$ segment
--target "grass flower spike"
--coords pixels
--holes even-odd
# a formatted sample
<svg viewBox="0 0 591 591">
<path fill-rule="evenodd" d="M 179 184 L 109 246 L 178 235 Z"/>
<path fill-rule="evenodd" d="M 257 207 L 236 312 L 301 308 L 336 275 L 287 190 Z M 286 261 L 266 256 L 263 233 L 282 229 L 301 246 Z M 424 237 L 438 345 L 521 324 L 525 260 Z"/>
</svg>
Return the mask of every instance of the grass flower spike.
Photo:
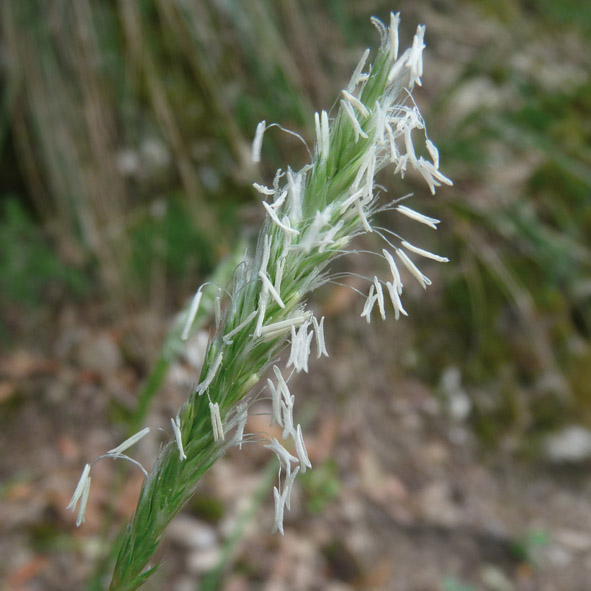
<svg viewBox="0 0 591 591">
<path fill-rule="evenodd" d="M 293 416 L 295 398 L 287 386 L 292 372 L 308 371 L 312 350 L 319 357 L 328 355 L 324 342 L 324 319 L 318 319 L 307 307 L 306 297 L 315 289 L 333 279 L 329 267 L 331 261 L 349 251 L 354 237 L 370 231 L 385 242 L 377 254 L 384 259 L 389 281 L 376 277 L 367 278 L 369 295 L 360 314 L 370 322 L 375 306 L 384 319 L 391 300 L 395 318 L 407 314 L 403 307 L 403 282 L 396 258 L 424 288 L 431 283 L 411 258 L 416 255 L 442 261 L 448 260 L 415 247 L 391 231 L 372 224 L 372 215 L 386 209 L 436 229 L 437 221 L 398 203 L 379 204 L 375 176 L 388 165 L 403 177 L 411 168 L 424 178 L 431 191 L 451 181 L 439 171 L 439 153 L 426 134 L 425 123 L 411 95 L 413 87 L 421 84 L 425 27 L 419 26 L 410 49 L 398 56 L 398 14 L 392 15 L 389 27 L 372 18 L 381 36 L 381 45 L 371 65 L 365 51 L 333 115 L 324 111 L 315 115 L 316 140 L 311 162 L 299 170 L 278 171 L 271 187 L 256 184 L 266 216 L 253 257 L 245 257 L 236 269 L 231 284 L 218 291 L 215 331 L 210 341 L 199 383 L 172 423 L 174 436 L 166 443 L 145 481 L 134 515 L 122 538 L 110 590 L 130 591 L 140 586 L 156 567 L 149 564 L 167 525 L 190 498 L 200 477 L 228 448 L 256 437 L 243 434 L 249 406 L 256 400 L 267 399 L 272 407 L 270 419 L 283 427 L 283 441 L 264 439 L 264 446 L 277 456 L 280 466 L 278 486 L 274 488 L 276 530 L 283 534 L 283 515 L 297 474 L 311 468 L 301 428 Z M 263 120 L 257 128 L 253 145 L 253 161 L 260 161 L 263 134 L 269 127 Z M 86 490 L 85 478 L 72 499 L 77 501 Z M 271 369 L 271 377 L 261 389 L 255 388 Z M 421 138 L 425 150 L 414 150 L 416 138 Z M 417 151 L 430 154 L 431 161 L 417 155 Z"/>
</svg>

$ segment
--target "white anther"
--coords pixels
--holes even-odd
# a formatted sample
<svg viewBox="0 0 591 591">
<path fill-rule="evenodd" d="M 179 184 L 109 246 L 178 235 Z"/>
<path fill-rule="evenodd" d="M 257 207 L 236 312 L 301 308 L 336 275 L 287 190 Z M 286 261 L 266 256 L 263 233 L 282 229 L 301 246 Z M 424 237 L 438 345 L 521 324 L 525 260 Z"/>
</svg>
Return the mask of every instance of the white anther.
<svg viewBox="0 0 591 591">
<path fill-rule="evenodd" d="M 291 227 L 285 223 L 280 220 L 276 213 L 271 205 L 263 201 L 262 203 L 273 222 L 279 227 L 287 233 L 298 235 L 299 231 Z"/>
<path fill-rule="evenodd" d="M 286 499 L 282 494 L 281 496 L 276 486 L 274 489 L 274 500 L 275 504 L 274 523 L 273 532 L 278 531 L 282 535 L 284 535 L 283 521 L 284 515 L 284 510 Z"/>
<path fill-rule="evenodd" d="M 393 278 L 393 285 L 395 286 L 398 293 L 402 293 L 402 288 L 403 286 L 400 274 L 396 264 L 391 254 L 385 249 L 382 250 L 383 254 L 387 261 L 389 265 Z"/>
<path fill-rule="evenodd" d="M 434 167 L 437 169 L 439 168 L 439 153 L 438 149 L 432 141 L 426 138 L 426 147 L 432 159 Z"/>
<path fill-rule="evenodd" d="M 261 280 L 265 285 L 266 288 L 276 302 L 282 309 L 285 308 L 285 305 L 280 296 L 280 295 L 265 273 L 259 272 L 259 276 Z"/>
<path fill-rule="evenodd" d="M 369 48 L 364 51 L 353 73 L 348 86 L 348 91 L 353 92 L 358 83 L 362 81 L 363 76 L 362 72 L 365 65 L 370 52 Z"/>
<path fill-rule="evenodd" d="M 196 392 L 198 395 L 202 395 L 206 389 L 210 386 L 213 381 L 222 362 L 223 356 L 223 351 L 220 351 L 215 359 L 214 363 L 210 368 L 207 374 L 205 379 L 197 387 Z"/>
<path fill-rule="evenodd" d="M 232 343 L 232 337 L 233 337 L 242 330 L 249 324 L 251 323 L 254 318 L 257 314 L 256 309 L 248 315 L 246 319 L 225 335 L 224 334 L 223 339 L 224 343 L 228 345 Z"/>
<path fill-rule="evenodd" d="M 300 464 L 302 473 L 306 473 L 305 472 L 307 468 L 312 468 L 312 464 L 309 460 L 302 433 L 301 426 L 298 423 L 295 438 L 296 452 L 300 461 Z"/>
<path fill-rule="evenodd" d="M 263 336 L 269 338 L 273 338 L 289 330 L 293 327 L 299 327 L 310 318 L 310 314 L 305 314 L 274 323 L 262 327 L 260 336 Z"/>
<path fill-rule="evenodd" d="M 377 276 L 374 279 L 374 284 L 376 291 L 377 300 L 381 318 L 385 320 L 386 317 L 385 312 L 384 299 L 382 286 Z"/>
<path fill-rule="evenodd" d="M 390 47 L 392 54 L 393 60 L 396 61 L 398 56 L 399 46 L 399 34 L 400 12 L 395 13 L 391 13 L 390 18 L 390 25 L 389 29 L 390 41 Z"/>
<path fill-rule="evenodd" d="M 430 279 L 422 273 L 406 254 L 402 249 L 396 249 L 396 253 L 410 273 L 414 276 L 424 289 L 432 283 Z"/>
<path fill-rule="evenodd" d="M 371 313 L 378 296 L 375 293 L 375 288 L 373 284 L 371 284 L 369 293 L 366 300 L 363 310 L 360 317 L 365 317 L 369 325 L 371 319 Z"/>
<path fill-rule="evenodd" d="M 252 162 L 256 163 L 260 162 L 261 158 L 261 151 L 263 139 L 263 136 L 266 130 L 266 121 L 264 120 L 258 123 L 252 145 Z"/>
<path fill-rule="evenodd" d="M 220 415 L 219 404 L 210 402 L 209 405 L 212 425 L 214 441 L 224 440 L 224 431 Z"/>
<path fill-rule="evenodd" d="M 181 335 L 181 339 L 184 341 L 187 340 L 192 326 L 198 311 L 200 302 L 202 297 L 202 287 L 201 285 L 193 297 L 187 315 Z"/>
<path fill-rule="evenodd" d="M 402 214 L 412 219 L 428 226 L 436 230 L 440 220 L 427 216 L 416 211 L 403 205 L 400 205 L 395 208 Z"/>
<path fill-rule="evenodd" d="M 401 245 L 408 250 L 427 258 L 440 262 L 449 262 L 448 258 L 440 256 L 425 250 L 415 246 L 411 244 L 406 241 L 402 241 Z"/>
<path fill-rule="evenodd" d="M 326 349 L 325 341 L 324 336 L 324 317 L 321 318 L 319 323 L 316 318 L 312 316 L 312 321 L 316 340 L 317 354 L 317 358 L 319 358 L 323 355 L 329 357 L 328 353 Z"/>
<path fill-rule="evenodd" d="M 298 458 L 295 457 L 288 452 L 286 448 L 283 447 L 274 436 L 271 443 L 263 446 L 268 449 L 274 452 L 278 459 L 281 465 L 286 471 L 287 475 L 291 474 L 291 462 L 297 462 Z"/>
<path fill-rule="evenodd" d="M 346 90 L 342 90 L 342 94 L 345 100 L 351 104 L 363 117 L 369 117 L 370 112 L 364 104 L 356 97 L 350 93 Z"/>
<path fill-rule="evenodd" d="M 186 454 L 185 454 L 182 442 L 182 435 L 179 414 L 173 419 L 173 418 L 170 419 L 174 434 L 177 447 L 179 451 L 179 455 L 180 461 L 186 460 Z"/>
<path fill-rule="evenodd" d="M 117 455 L 122 453 L 140 440 L 152 430 L 148 426 L 127 439 L 118 446 L 112 449 L 107 452 L 108 455 Z"/>
<path fill-rule="evenodd" d="M 401 314 L 408 316 L 402 305 L 399 292 L 397 288 L 390 282 L 386 282 L 386 286 L 395 312 L 395 319 L 398 320 Z"/>
<path fill-rule="evenodd" d="M 351 104 L 343 99 L 341 99 L 340 103 L 347 117 L 348 117 L 352 124 L 355 135 L 355 142 L 356 144 L 360 136 L 366 139 L 368 138 L 368 134 L 364 132 L 359 122 L 356 117 Z"/>
</svg>

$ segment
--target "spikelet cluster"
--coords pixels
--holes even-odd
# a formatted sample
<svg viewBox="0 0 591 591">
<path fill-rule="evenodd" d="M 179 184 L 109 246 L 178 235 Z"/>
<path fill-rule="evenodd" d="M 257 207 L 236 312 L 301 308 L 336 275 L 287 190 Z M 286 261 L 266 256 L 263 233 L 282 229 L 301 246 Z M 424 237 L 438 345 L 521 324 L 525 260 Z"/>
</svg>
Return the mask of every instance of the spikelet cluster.
<svg viewBox="0 0 591 591">
<path fill-rule="evenodd" d="M 383 319 L 391 307 L 396 319 L 407 314 L 403 306 L 403 274 L 407 273 L 425 289 L 431 282 L 415 261 L 423 257 L 443 262 L 448 260 L 414 245 L 392 231 L 372 224 L 374 213 L 387 209 L 435 229 L 439 221 L 407 207 L 399 200 L 384 204 L 379 198 L 375 175 L 388 166 L 403 177 L 411 168 L 423 177 L 432 194 L 439 185 L 452 183 L 439 169 L 439 151 L 427 136 L 425 123 L 410 93 L 422 81 L 425 26 L 418 26 L 411 47 L 399 55 L 399 14 L 392 14 L 389 27 L 376 19 L 371 20 L 381 34 L 381 46 L 372 64 L 368 64 L 369 49 L 363 54 L 346 89 L 342 90 L 337 112 L 333 116 L 325 111 L 315 114 L 316 139 L 311 162 L 298 171 L 279 169 L 269 186 L 255 182 L 266 216 L 253 257 L 246 256 L 236 269 L 231 285 L 219 287 L 215 302 L 215 325 L 198 385 L 175 418 L 171 419 L 172 436 L 145 480 L 136 511 L 125 532 L 110 589 L 136 589 L 151 573 L 145 570 L 167 524 L 190 497 L 200 476 L 229 448 L 258 438 L 280 461 L 279 485 L 274 489 L 276 530 L 282 533 L 284 509 L 289 509 L 291 490 L 297 474 L 311 467 L 300 425 L 294 419 L 294 397 L 288 385 L 291 374 L 308 370 L 310 357 L 328 356 L 324 340 L 324 318 L 317 318 L 307 305 L 307 294 L 334 278 L 329 269 L 330 261 L 352 250 L 351 241 L 362 233 L 374 233 L 384 241 L 380 252 L 389 276 L 367 278 L 368 292 L 360 314 L 369 321 L 376 310 Z M 270 421 L 282 429 L 281 439 L 244 434 L 250 404 L 261 399 L 269 399 Z M 257 127 L 253 143 L 253 161 L 259 162 L 267 124 L 263 120 Z M 184 337 L 188 335 L 202 296 L 199 288 L 185 318 Z M 89 469 L 85 471 L 70 506 L 88 498 Z M 417 141 L 423 143 L 419 150 L 414 149 Z"/>
</svg>

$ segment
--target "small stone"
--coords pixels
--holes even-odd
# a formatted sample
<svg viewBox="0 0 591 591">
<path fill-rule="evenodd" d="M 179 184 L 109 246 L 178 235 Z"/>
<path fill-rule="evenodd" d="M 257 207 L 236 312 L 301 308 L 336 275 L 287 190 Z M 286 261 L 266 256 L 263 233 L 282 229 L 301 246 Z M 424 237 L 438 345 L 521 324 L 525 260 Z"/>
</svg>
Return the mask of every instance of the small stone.
<svg viewBox="0 0 591 591">
<path fill-rule="evenodd" d="M 482 580 L 489 591 L 514 591 L 515 587 L 513 583 L 504 572 L 495 566 L 489 565 L 483 568 L 481 574 Z"/>
<path fill-rule="evenodd" d="M 217 546 L 217 536 L 215 530 L 210 526 L 198 520 L 188 516 L 180 515 L 170 525 L 168 531 L 171 540 L 183 547 L 190 549 L 198 549 L 200 550 L 212 548 Z"/>
<path fill-rule="evenodd" d="M 583 427 L 572 425 L 548 437 L 545 442 L 544 449 L 545 453 L 549 460 L 556 462 L 580 462 L 591 458 L 591 432 Z"/>
<path fill-rule="evenodd" d="M 93 371 L 102 376 L 106 376 L 119 369 L 122 365 L 122 357 L 118 346 L 114 339 L 107 333 L 103 333 L 96 336 L 92 336 L 82 341 L 79 346 L 78 355 L 78 361 L 83 369 Z"/>
</svg>

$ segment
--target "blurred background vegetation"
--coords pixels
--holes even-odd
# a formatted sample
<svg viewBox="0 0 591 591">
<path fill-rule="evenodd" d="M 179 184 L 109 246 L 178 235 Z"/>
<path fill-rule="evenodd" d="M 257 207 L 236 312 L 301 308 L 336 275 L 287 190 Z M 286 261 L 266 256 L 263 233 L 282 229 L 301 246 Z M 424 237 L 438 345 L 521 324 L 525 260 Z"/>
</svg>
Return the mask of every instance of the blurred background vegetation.
<svg viewBox="0 0 591 591">
<path fill-rule="evenodd" d="M 458 380 L 469 397 L 469 423 L 487 450 L 502 446 L 529 456 L 548 433 L 573 421 L 591 428 L 591 10 L 589 3 L 575 0 L 433 0 L 409 1 L 186 0 L 89 1 L 2 0 L 1 6 L 0 77 L 3 89 L 0 116 L 0 352 L 7 355 L 18 348 L 50 348 L 56 331 L 55 319 L 65 307 L 109 302 L 101 317 L 121 325 L 127 340 L 126 356 L 147 370 L 159 352 L 167 321 L 239 240 L 254 236 L 263 213 L 250 183 L 270 178 L 276 168 L 306 163 L 305 149 L 292 137 L 273 132 L 266 135 L 261 170 L 250 162 L 250 143 L 257 121 L 277 122 L 311 140 L 313 112 L 333 104 L 364 47 L 375 47 L 376 35 L 368 23 L 371 14 L 386 20 L 390 10 L 402 10 L 402 38 L 409 43 L 417 23 L 427 23 L 426 85 L 415 93 L 442 159 L 442 169 L 456 184 L 431 202 L 422 186 L 383 179 L 395 196 L 413 191 L 424 200 L 418 208 L 444 220 L 430 247 L 453 260 L 439 275 L 435 295 L 410 303 L 414 348 L 421 353 L 411 368 L 417 378 L 443 394 Z"/>
</svg>

